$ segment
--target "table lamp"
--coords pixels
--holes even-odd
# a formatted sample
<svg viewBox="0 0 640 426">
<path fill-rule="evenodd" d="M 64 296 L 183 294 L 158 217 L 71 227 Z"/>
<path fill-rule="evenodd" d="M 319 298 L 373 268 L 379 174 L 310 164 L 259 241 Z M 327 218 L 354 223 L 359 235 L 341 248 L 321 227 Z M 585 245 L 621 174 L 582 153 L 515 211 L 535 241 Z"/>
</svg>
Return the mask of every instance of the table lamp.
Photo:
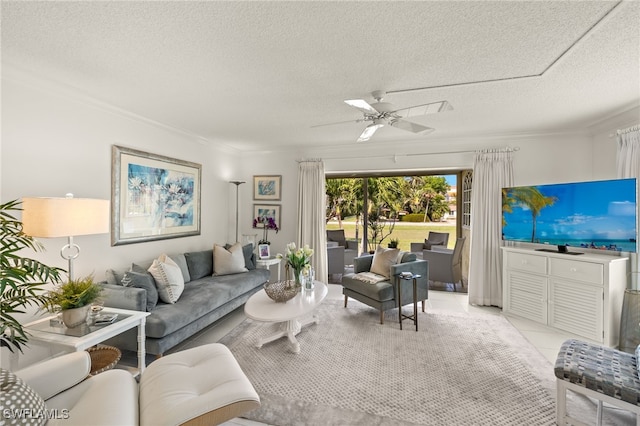
<svg viewBox="0 0 640 426">
<path fill-rule="evenodd" d="M 62 258 L 68 260 L 68 272 L 69 280 L 74 280 L 73 267 L 73 261 L 80 254 L 80 247 L 72 241 L 74 236 L 108 233 L 110 220 L 109 200 L 73 198 L 73 194 L 67 194 L 66 198 L 22 198 L 23 207 L 22 220 L 24 233 L 30 236 L 46 238 L 67 237 L 69 243 L 61 248 L 60 253 Z"/>
</svg>

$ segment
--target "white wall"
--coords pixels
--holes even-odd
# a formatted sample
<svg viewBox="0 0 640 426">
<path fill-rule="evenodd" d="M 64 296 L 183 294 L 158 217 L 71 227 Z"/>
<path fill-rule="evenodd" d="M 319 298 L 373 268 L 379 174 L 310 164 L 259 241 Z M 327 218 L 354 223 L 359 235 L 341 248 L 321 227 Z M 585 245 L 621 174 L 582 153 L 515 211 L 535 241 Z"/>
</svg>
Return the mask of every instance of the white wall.
<svg viewBox="0 0 640 426">
<path fill-rule="evenodd" d="M 105 269 L 112 267 L 127 267 L 131 261 L 152 258 L 163 252 L 173 253 L 210 248 L 214 242 L 225 243 L 233 232 L 229 233 L 229 201 L 233 191 L 229 182 L 235 172 L 236 155 L 200 142 L 197 138 L 115 112 L 106 110 L 93 104 L 67 98 L 56 93 L 33 88 L 20 82 L 3 80 L 2 105 L 2 187 L 0 198 L 3 202 L 27 196 L 62 196 L 70 191 L 77 197 L 110 199 L 111 177 L 111 147 L 115 144 L 202 164 L 201 209 L 201 236 L 172 239 L 111 247 L 109 235 L 83 236 L 74 239 L 82 251 L 75 264 L 77 277 L 94 272 L 101 280 Z M 52 265 L 66 268 L 66 263 L 58 254 L 66 239 L 41 239 L 47 250 L 46 254 L 37 257 Z"/>
</svg>

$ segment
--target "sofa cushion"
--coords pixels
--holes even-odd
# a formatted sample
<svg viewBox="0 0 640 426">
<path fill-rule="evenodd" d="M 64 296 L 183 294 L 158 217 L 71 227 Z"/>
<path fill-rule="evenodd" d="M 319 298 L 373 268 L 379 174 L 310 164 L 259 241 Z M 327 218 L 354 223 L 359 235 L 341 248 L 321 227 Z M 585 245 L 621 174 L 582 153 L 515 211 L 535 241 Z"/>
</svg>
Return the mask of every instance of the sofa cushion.
<svg viewBox="0 0 640 426">
<path fill-rule="evenodd" d="M 187 283 L 191 281 L 190 275 L 187 264 L 186 259 L 184 254 L 177 254 L 173 255 L 169 255 L 169 256 L 176 264 L 180 269 L 181 273 L 182 273 L 184 282 Z"/>
<path fill-rule="evenodd" d="M 153 276 L 147 271 L 142 272 L 127 271 L 122 280 L 122 285 L 126 287 L 141 288 L 146 290 L 146 311 L 151 312 L 157 304 L 159 296 Z"/>
<path fill-rule="evenodd" d="M 47 421 L 46 416 L 40 414 L 44 413 L 46 408 L 44 400 L 29 386 L 21 379 L 14 374 L 4 369 L 0 369 L 0 405 L 3 410 L 3 425 L 44 425 Z M 11 416 L 6 413 L 13 412 L 20 412 L 22 409 L 36 415 L 28 416 Z"/>
<path fill-rule="evenodd" d="M 232 300 L 243 295 L 257 287 L 261 287 L 269 279 L 269 271 L 260 268 L 238 275 L 210 276 L 194 280 L 186 286 L 179 300 L 174 304 L 165 304 L 159 303 L 146 320 L 146 336 L 153 338 L 162 338 L 186 326 Z"/>
<path fill-rule="evenodd" d="M 245 259 L 242 247 L 240 243 L 236 243 L 227 250 L 222 246 L 215 244 L 213 251 L 214 276 L 224 275 L 241 273 L 247 271 L 245 264 Z"/>
<path fill-rule="evenodd" d="M 213 249 L 201 251 L 184 253 L 185 258 L 190 276 L 190 280 L 193 281 L 213 274 Z"/>
<path fill-rule="evenodd" d="M 247 270 L 251 270 L 256 269 L 255 256 L 253 252 L 253 245 L 251 244 L 247 244 L 242 247 L 245 261 L 245 266 Z"/>
<path fill-rule="evenodd" d="M 392 300 L 394 299 L 394 289 L 389 280 L 386 280 L 375 283 L 364 282 L 355 278 L 355 274 L 347 274 L 342 277 L 342 286 L 355 292 L 364 295 L 373 300 L 382 302 Z"/>
<path fill-rule="evenodd" d="M 166 255 L 162 254 L 158 259 L 154 260 L 149 270 L 155 281 L 160 299 L 166 303 L 172 304 L 176 302 L 184 290 L 184 279 L 181 271 L 178 265 Z"/>
<path fill-rule="evenodd" d="M 393 249 L 385 248 L 378 246 L 374 255 L 370 272 L 389 278 L 390 276 L 390 266 L 396 264 L 399 252 L 399 249 Z"/>
</svg>

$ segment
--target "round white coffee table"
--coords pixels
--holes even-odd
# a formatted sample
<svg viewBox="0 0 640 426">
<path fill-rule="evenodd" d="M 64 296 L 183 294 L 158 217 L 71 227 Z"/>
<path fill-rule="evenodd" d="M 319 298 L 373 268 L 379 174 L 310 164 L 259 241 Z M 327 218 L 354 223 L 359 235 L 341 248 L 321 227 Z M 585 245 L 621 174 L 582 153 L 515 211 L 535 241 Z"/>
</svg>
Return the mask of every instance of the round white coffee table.
<svg viewBox="0 0 640 426">
<path fill-rule="evenodd" d="M 328 292 L 327 285 L 319 281 L 314 281 L 314 290 L 302 290 L 292 299 L 284 303 L 277 303 L 268 297 L 264 289 L 252 295 L 245 305 L 245 314 L 252 319 L 263 322 L 280 323 L 277 332 L 271 335 L 258 339 L 257 345 L 258 349 L 265 344 L 286 336 L 290 340 L 292 353 L 300 353 L 300 346 L 295 336 L 301 331 L 302 327 L 320 322 L 316 316 L 309 316 L 324 299 Z"/>
</svg>

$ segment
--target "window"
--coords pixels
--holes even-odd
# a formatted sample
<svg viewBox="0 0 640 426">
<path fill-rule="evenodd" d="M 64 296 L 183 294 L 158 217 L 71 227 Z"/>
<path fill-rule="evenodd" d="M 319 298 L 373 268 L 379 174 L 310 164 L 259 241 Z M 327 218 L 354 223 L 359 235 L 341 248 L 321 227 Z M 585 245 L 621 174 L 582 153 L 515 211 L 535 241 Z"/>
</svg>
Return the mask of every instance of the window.
<svg viewBox="0 0 640 426">
<path fill-rule="evenodd" d="M 472 171 L 469 170 L 462 172 L 462 227 L 466 228 L 470 228 L 471 218 L 471 203 L 472 181 Z"/>
</svg>

